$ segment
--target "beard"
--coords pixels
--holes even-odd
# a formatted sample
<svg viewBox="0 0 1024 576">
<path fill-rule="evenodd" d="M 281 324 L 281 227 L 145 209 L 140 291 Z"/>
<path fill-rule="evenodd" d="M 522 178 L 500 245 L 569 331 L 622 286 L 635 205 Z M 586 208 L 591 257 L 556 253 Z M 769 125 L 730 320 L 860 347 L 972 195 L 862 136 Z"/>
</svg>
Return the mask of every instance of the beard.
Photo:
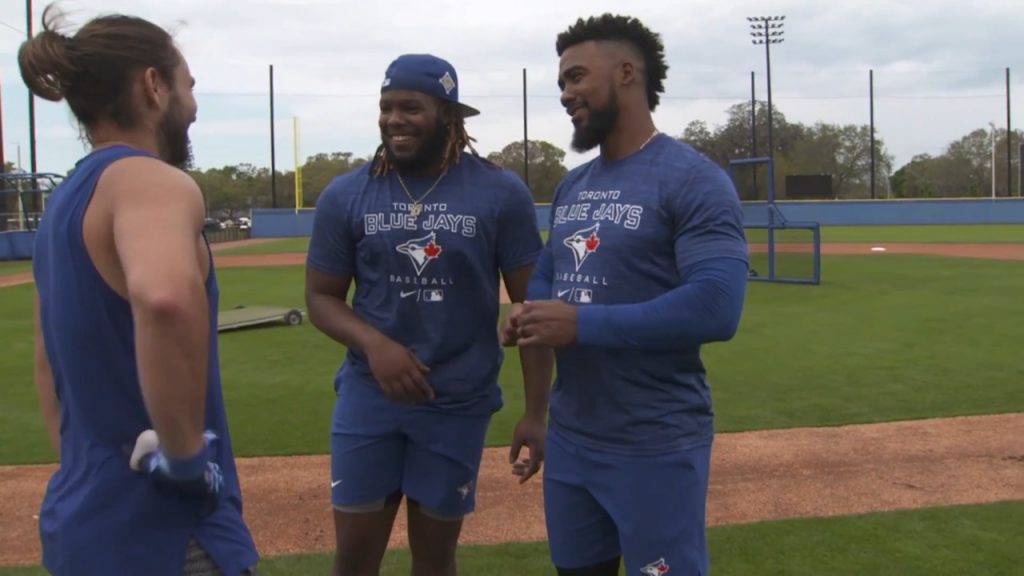
<svg viewBox="0 0 1024 576">
<path fill-rule="evenodd" d="M 602 109 L 590 109 L 588 118 L 575 129 L 571 143 L 573 150 L 580 153 L 588 151 L 604 142 L 612 130 L 619 116 L 619 108 L 615 91 L 609 87 L 609 94 L 606 106 Z"/>
<path fill-rule="evenodd" d="M 184 107 L 176 95 L 174 95 L 169 108 L 158 125 L 158 136 L 162 151 L 161 155 L 166 162 L 183 170 L 189 169 L 193 162 L 193 155 L 188 130 L 190 123 L 186 117 Z"/>
<path fill-rule="evenodd" d="M 419 147 L 412 156 L 400 157 L 393 153 L 385 140 L 384 145 L 390 164 L 402 173 L 414 173 L 424 171 L 434 167 L 439 162 L 448 143 L 448 134 L 442 119 L 438 120 L 432 131 L 425 136 Z"/>
</svg>

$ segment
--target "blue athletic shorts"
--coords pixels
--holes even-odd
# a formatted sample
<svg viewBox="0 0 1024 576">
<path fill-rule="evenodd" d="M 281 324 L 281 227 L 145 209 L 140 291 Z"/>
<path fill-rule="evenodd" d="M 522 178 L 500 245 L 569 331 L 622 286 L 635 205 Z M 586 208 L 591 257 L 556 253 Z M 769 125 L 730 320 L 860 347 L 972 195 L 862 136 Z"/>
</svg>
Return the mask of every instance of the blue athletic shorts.
<svg viewBox="0 0 1024 576">
<path fill-rule="evenodd" d="M 340 394 L 336 403 L 332 428 L 331 492 L 333 504 L 341 508 L 354 507 L 376 502 L 399 491 L 431 513 L 442 518 L 461 518 L 474 510 L 477 478 L 490 416 L 460 415 L 433 411 L 419 407 L 398 405 L 374 394 Z"/>
<path fill-rule="evenodd" d="M 695 576 L 708 574 L 709 565 L 705 528 L 705 513 L 711 450 L 711 442 L 658 456 L 626 456 L 590 450 L 573 444 L 555 430 L 548 430 L 544 471 L 544 496 L 546 520 L 552 563 L 561 568 L 583 568 L 620 556 L 624 557 L 626 574 L 641 576 Z"/>
</svg>

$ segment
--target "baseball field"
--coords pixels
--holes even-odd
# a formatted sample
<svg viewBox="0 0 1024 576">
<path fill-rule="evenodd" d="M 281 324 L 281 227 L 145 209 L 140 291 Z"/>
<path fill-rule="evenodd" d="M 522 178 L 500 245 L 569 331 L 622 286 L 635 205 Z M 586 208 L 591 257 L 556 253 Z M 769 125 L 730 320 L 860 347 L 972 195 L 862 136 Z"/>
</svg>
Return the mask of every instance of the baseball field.
<svg viewBox="0 0 1024 576">
<path fill-rule="evenodd" d="M 823 227 L 821 286 L 750 283 L 740 331 L 734 340 L 704 348 L 717 415 L 708 515 L 713 575 L 1012 575 L 1024 566 L 1021 538 L 1024 515 L 1024 385 L 1020 322 L 1024 315 L 1024 226 L 910 226 L 902 227 Z M 329 499 L 328 438 L 333 399 L 332 378 L 344 351 L 307 323 L 221 333 L 220 339 L 223 382 L 245 501 L 245 513 L 263 557 L 261 575 L 328 574 L 333 538 Z M 0 473 L 0 575 L 41 575 L 36 514 L 55 460 L 47 442 L 32 383 L 32 284 L 27 262 L 0 263 Z M 521 487 L 510 473 L 507 445 L 523 404 L 518 355 L 509 349 L 501 376 L 505 405 L 492 421 L 479 486 L 477 512 L 466 521 L 459 557 L 460 573 L 487 576 L 553 574 L 547 555 L 539 478 Z M 219 245 L 216 251 L 222 310 L 239 305 L 303 306 L 303 265 L 306 238 Z M 404 525 L 400 514 L 383 574 L 409 574 Z"/>
</svg>

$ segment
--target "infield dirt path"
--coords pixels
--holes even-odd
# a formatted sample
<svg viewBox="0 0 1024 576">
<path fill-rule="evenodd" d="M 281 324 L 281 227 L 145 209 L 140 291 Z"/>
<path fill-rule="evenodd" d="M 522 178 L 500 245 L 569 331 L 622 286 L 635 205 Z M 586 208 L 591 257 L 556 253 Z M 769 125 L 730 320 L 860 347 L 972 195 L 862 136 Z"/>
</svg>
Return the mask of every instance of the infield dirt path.
<svg viewBox="0 0 1024 576">
<path fill-rule="evenodd" d="M 825 428 L 780 430 L 717 435 L 714 447 L 708 508 L 709 525 L 896 510 L 923 507 L 1024 499 L 1024 413 Z M 332 550 L 333 534 L 329 496 L 329 460 L 327 456 L 298 456 L 292 457 L 239 459 L 238 464 L 245 501 L 245 513 L 261 553 L 266 556 Z M 545 532 L 540 478 L 520 486 L 510 474 L 507 447 L 486 450 L 480 476 L 477 512 L 466 520 L 462 542 L 475 544 L 545 540 Z M 39 563 L 39 550 L 36 513 L 53 466 L 0 467 L 4 497 L 0 502 L 0 565 Z M 390 545 L 406 545 L 404 511 L 400 513 Z"/>
</svg>

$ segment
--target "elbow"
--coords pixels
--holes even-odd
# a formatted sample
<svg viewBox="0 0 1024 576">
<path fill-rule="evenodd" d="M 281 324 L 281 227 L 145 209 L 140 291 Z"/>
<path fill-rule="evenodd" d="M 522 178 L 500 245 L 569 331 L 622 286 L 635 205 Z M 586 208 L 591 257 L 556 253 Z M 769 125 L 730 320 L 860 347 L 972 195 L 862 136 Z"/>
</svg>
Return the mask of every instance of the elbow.
<svg viewBox="0 0 1024 576">
<path fill-rule="evenodd" d="M 738 332 L 740 318 L 737 314 L 737 317 L 724 319 L 713 326 L 710 332 L 708 342 L 726 342 L 732 340 Z"/>
<path fill-rule="evenodd" d="M 172 321 L 182 318 L 192 318 L 201 310 L 205 310 L 206 305 L 205 294 L 201 284 L 182 283 L 177 285 L 156 287 L 135 291 L 129 290 L 129 298 L 134 312 L 141 317 L 152 319 L 157 322 Z"/>
<path fill-rule="evenodd" d="M 717 320 L 710 328 L 711 337 L 708 341 L 715 342 L 725 342 L 734 338 L 738 331 L 741 321 L 743 305 L 743 296 L 741 291 L 738 298 L 734 298 L 734 301 L 717 315 Z"/>
<path fill-rule="evenodd" d="M 307 289 L 305 293 L 305 301 L 308 319 L 313 326 L 322 332 L 325 328 L 327 319 L 331 315 L 326 309 L 324 299 L 329 297 L 317 292 Z"/>
<path fill-rule="evenodd" d="M 705 342 L 726 342 L 732 340 L 738 332 L 741 321 L 743 303 L 742 292 L 738 298 L 734 296 L 724 305 L 718 308 L 718 310 L 713 316 L 715 320 L 707 324 Z"/>
</svg>

